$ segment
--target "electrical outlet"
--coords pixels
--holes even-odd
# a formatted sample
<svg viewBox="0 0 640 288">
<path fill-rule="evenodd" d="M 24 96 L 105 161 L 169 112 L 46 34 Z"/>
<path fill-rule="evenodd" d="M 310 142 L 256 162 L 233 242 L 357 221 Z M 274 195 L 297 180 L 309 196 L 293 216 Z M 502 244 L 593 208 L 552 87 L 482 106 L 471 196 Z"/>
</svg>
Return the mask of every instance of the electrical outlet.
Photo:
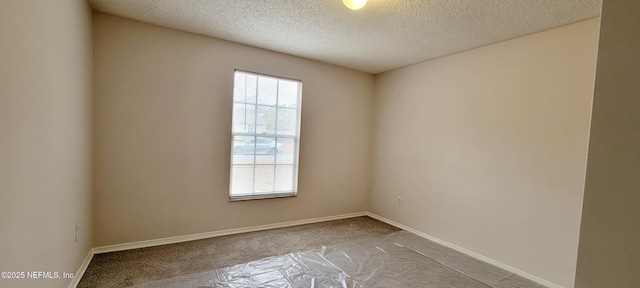
<svg viewBox="0 0 640 288">
<path fill-rule="evenodd" d="M 397 205 L 399 206 L 403 206 L 403 199 L 402 197 L 398 197 L 397 201 Z"/>
<path fill-rule="evenodd" d="M 78 225 L 76 225 L 75 234 L 75 242 L 78 242 L 79 238 L 80 226 Z"/>
</svg>

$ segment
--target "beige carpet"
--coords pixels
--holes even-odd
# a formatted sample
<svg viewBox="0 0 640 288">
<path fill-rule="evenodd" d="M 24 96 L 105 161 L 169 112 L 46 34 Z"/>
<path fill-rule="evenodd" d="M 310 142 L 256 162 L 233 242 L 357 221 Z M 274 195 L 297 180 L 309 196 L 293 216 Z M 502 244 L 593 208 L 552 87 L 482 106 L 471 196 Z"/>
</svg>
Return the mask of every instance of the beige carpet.
<svg viewBox="0 0 640 288">
<path fill-rule="evenodd" d="M 248 233 L 211 238 L 175 244 L 95 255 L 83 277 L 78 287 L 124 287 L 177 276 L 207 271 L 260 259 L 267 257 L 314 249 L 347 241 L 382 236 L 400 230 L 394 227 L 368 217 L 356 218 L 326 222 Z"/>
</svg>

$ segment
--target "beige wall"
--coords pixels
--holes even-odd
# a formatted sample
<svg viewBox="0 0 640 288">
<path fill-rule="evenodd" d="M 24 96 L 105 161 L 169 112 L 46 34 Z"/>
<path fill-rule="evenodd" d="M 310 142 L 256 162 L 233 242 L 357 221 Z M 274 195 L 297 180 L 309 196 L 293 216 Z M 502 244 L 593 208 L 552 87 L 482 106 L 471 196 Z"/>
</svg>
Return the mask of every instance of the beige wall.
<svg viewBox="0 0 640 288">
<path fill-rule="evenodd" d="M 0 271 L 21 271 L 68 272 L 75 273 L 91 247 L 91 116 L 91 13 L 85 1 L 78 0 L 52 1 L 20 0 L 0 0 Z M 66 287 L 71 279 L 49 280 L 21 279 L 17 280 L 0 279 L 0 287 Z M 79 242 L 75 242 L 75 228 L 78 223 L 81 228 Z"/>
<path fill-rule="evenodd" d="M 95 170 L 95 242 L 97 246 L 280 222 L 364 211 L 369 184 L 370 148 L 374 76 L 330 65 L 102 14 L 94 14 L 95 94 Z M 228 202 L 231 137 L 231 120 L 233 73 L 235 68 L 299 79 L 304 83 L 303 96 L 300 159 L 299 195 L 294 198 Z"/>
<path fill-rule="evenodd" d="M 92 244 L 92 226 L 98 246 L 370 210 L 383 216 L 566 287 L 573 287 L 582 199 L 599 18 L 392 71 L 375 77 L 348 69 L 101 14 L 94 14 L 95 80 L 93 108 L 91 98 L 91 17 L 85 1 L 0 1 L 0 159 L 0 271 L 44 271 L 75 272 Z M 596 93 L 577 280 L 577 287 L 628 286 L 638 281 L 632 261 L 638 258 L 636 209 L 638 164 L 636 128 L 638 97 L 633 98 L 636 40 L 620 44 L 633 33 L 616 27 L 637 27 L 636 18 L 616 17 L 639 7 L 629 1 L 618 7 L 605 5 L 605 22 Z M 232 81 L 235 68 L 299 79 L 304 81 L 299 196 L 294 198 L 236 202 L 228 202 Z M 70 280 L 0 280 L 11 287 L 65 287 Z M 94 133 L 94 205 L 92 222 L 91 128 Z M 75 242 L 75 224 L 81 227 L 79 243 Z M 398 195 L 405 199 L 402 208 L 395 205 Z"/>
<path fill-rule="evenodd" d="M 465 52 L 381 74 L 376 77 L 373 186 L 370 201 L 370 211 L 549 281 L 568 287 L 573 287 L 584 182 L 590 113 L 598 38 L 599 18 Z M 401 208 L 396 203 L 398 196 L 404 197 L 404 204 Z"/>
<path fill-rule="evenodd" d="M 608 1 L 603 2 L 602 20 L 594 96 L 585 190 L 576 280 L 576 287 L 638 287 L 640 280 L 640 273 L 638 261 L 640 257 L 640 59 L 638 54 L 640 47 L 640 2 L 634 0 Z"/>
</svg>

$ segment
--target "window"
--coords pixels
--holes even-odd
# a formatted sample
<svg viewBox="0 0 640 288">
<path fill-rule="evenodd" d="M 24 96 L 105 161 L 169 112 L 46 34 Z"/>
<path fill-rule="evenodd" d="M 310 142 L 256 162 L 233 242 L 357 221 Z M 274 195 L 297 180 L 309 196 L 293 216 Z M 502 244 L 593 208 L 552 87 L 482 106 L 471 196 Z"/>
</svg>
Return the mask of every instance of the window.
<svg viewBox="0 0 640 288">
<path fill-rule="evenodd" d="M 234 80 L 232 128 L 232 148 L 230 194 L 230 200 L 242 200 L 294 196 L 297 192 L 298 160 L 301 96 L 302 83 L 298 81 L 236 70 Z"/>
</svg>

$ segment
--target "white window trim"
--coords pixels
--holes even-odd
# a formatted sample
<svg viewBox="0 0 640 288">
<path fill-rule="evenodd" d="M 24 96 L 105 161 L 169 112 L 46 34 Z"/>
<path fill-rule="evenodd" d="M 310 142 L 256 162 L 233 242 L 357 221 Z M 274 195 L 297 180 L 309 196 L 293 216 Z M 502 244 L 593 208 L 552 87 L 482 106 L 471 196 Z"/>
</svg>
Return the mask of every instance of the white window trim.
<svg viewBox="0 0 640 288">
<path fill-rule="evenodd" d="M 297 196 L 298 188 L 299 166 L 299 157 L 301 121 L 302 97 L 303 82 L 296 79 L 272 75 L 260 73 L 237 69 L 235 69 L 233 83 L 235 87 L 235 74 L 238 72 L 254 75 L 260 77 L 267 77 L 282 80 L 294 81 L 299 83 L 298 88 L 296 115 L 297 126 L 295 135 L 279 135 L 275 134 L 241 133 L 234 133 L 234 124 L 232 119 L 231 131 L 230 164 L 230 174 L 229 189 L 228 193 L 230 202 L 239 201 L 265 199 L 273 199 L 278 198 L 293 197 Z M 294 170 L 292 191 L 272 192 L 264 192 L 250 194 L 236 195 L 232 195 L 233 176 L 234 136 L 245 136 L 283 138 L 293 139 L 294 143 L 293 160 L 293 166 Z M 233 105 L 236 101 L 232 101 L 232 114 L 233 112 Z M 257 166 L 254 162 L 253 167 Z"/>
</svg>

